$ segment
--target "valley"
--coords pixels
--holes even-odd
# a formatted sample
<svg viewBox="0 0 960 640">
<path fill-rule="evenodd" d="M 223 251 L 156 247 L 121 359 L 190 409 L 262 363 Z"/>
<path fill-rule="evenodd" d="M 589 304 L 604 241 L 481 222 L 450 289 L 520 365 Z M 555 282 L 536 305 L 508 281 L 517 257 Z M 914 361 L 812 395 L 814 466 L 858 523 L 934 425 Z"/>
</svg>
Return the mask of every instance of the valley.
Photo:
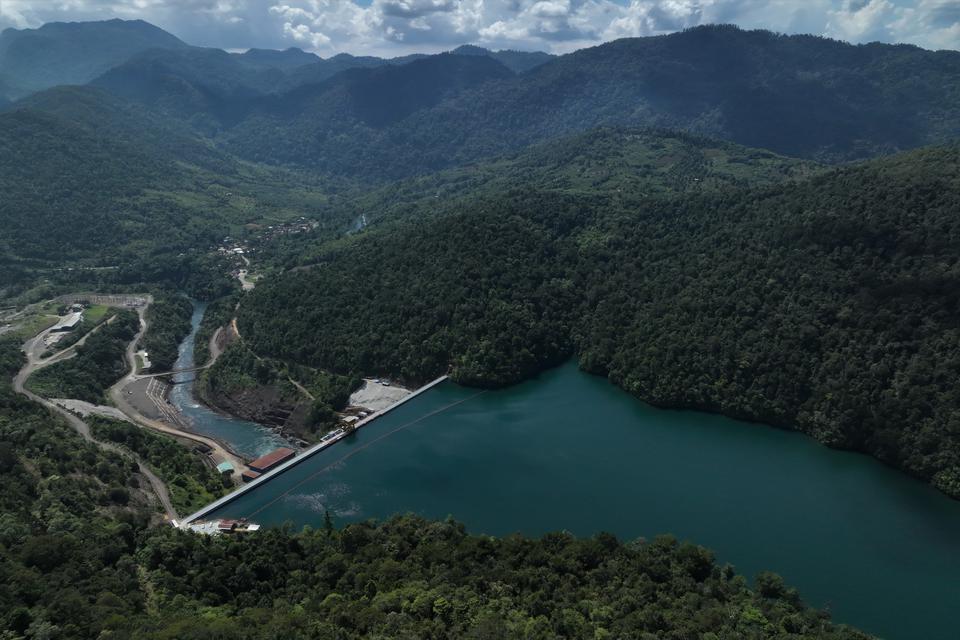
<svg viewBox="0 0 960 640">
<path fill-rule="evenodd" d="M 322 51 L 320 8 L 310 10 L 277 6 L 268 12 L 303 49 L 199 47 L 146 21 L 54 22 L 0 30 L 0 585 L 1 640 L 283 638 L 527 638 L 947 640 L 955 637 L 960 523 L 960 52 L 701 23 L 561 49 L 567 28 L 553 15 L 549 52 L 467 45 L 460 37 L 420 52 L 430 28 L 361 55 Z M 178 9 L 212 21 L 239 8 Z"/>
</svg>

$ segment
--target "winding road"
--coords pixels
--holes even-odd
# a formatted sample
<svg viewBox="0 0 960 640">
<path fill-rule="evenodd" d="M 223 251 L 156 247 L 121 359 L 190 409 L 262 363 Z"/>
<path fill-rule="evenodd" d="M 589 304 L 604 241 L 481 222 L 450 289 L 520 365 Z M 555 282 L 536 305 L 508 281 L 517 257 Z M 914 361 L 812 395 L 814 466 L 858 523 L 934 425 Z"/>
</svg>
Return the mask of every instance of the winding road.
<svg viewBox="0 0 960 640">
<path fill-rule="evenodd" d="M 168 423 L 146 417 L 130 404 L 122 391 L 128 384 L 146 376 L 139 376 L 136 372 L 136 347 L 148 328 L 145 306 L 138 310 L 140 321 L 140 330 L 127 347 L 126 354 L 128 373 L 110 388 L 108 393 L 115 406 L 137 424 L 170 435 L 210 447 L 214 463 L 230 462 L 238 474 L 245 466 L 244 460 L 229 450 L 218 441 L 203 435 L 181 429 Z M 217 349 L 216 351 L 211 350 L 211 361 L 204 366 L 209 367 L 221 351 Z"/>
<path fill-rule="evenodd" d="M 146 478 L 169 520 L 179 519 L 164 481 L 158 476 L 133 453 L 115 444 L 100 441 L 93 437 L 90 426 L 75 414 L 28 390 L 25 385 L 30 376 L 40 369 L 75 356 L 77 348 L 85 343 L 90 336 L 106 324 L 114 321 L 112 317 L 105 322 L 96 326 L 74 344 L 46 358 L 41 357 L 47 348 L 44 340 L 52 329 L 46 329 L 24 343 L 22 348 L 28 359 L 13 379 L 13 389 L 18 393 L 62 416 L 80 436 L 104 450 L 114 452 L 135 461 L 139 472 Z M 123 390 L 126 385 L 138 379 L 136 371 L 136 348 L 147 330 L 146 310 L 153 301 L 152 295 L 137 296 L 147 303 L 137 308 L 140 324 L 139 331 L 127 346 L 125 355 L 129 372 L 110 388 L 108 393 L 115 406 L 131 420 L 140 426 L 210 447 L 214 463 L 228 461 L 238 470 L 244 468 L 244 460 L 215 440 L 142 415 L 124 397 Z M 210 367 L 222 351 L 219 344 L 220 330 L 210 339 L 210 361 L 203 368 Z"/>
<path fill-rule="evenodd" d="M 148 480 L 168 519 L 175 520 L 179 518 L 171 500 L 165 483 L 133 453 L 116 445 L 95 439 L 88 424 L 74 414 L 39 396 L 25 388 L 26 380 L 36 371 L 50 365 L 74 356 L 76 347 L 85 342 L 86 338 L 103 325 L 99 325 L 75 344 L 45 359 L 39 357 L 38 350 L 44 347 L 43 339 L 49 332 L 48 328 L 24 344 L 23 349 L 27 356 L 27 362 L 13 379 L 13 389 L 18 393 L 62 416 L 80 436 L 104 450 L 114 452 L 134 460 L 138 466 L 138 471 Z"/>
</svg>

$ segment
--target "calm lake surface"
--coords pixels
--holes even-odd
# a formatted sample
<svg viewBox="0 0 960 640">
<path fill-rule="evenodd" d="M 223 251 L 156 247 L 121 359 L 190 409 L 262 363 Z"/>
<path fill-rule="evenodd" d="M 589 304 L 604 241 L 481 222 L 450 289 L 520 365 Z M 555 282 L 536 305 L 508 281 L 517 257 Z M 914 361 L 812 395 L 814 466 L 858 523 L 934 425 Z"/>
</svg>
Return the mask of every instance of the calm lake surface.
<svg viewBox="0 0 960 640">
<path fill-rule="evenodd" d="M 169 400 L 187 419 L 193 430 L 221 441 L 243 456 L 253 459 L 282 446 L 290 446 L 287 441 L 259 424 L 230 418 L 219 414 L 200 404 L 195 398 L 193 380 L 198 373 L 189 372 L 174 375 L 175 382 L 188 381 L 173 385 L 169 395 Z M 173 369 L 189 368 L 194 366 L 194 344 L 196 335 L 207 304 L 195 302 L 191 322 L 191 332 L 180 345 L 178 358 Z"/>
<path fill-rule="evenodd" d="M 246 517 L 263 524 L 320 525 L 328 508 L 338 524 L 410 511 L 432 518 L 456 517 L 473 532 L 501 535 L 517 531 L 533 535 L 563 528 L 584 537 L 605 529 L 627 540 L 669 532 L 712 548 L 721 562 L 729 562 L 749 578 L 765 568 L 782 574 L 813 605 L 830 608 L 835 619 L 891 639 L 958 639 L 960 630 L 960 506 L 926 486 L 861 455 L 828 450 L 802 435 L 700 413 L 657 410 L 569 364 L 532 381 L 506 390 L 482 393 L 446 383 L 415 399 L 320 454 L 222 508 L 217 517 Z"/>
</svg>

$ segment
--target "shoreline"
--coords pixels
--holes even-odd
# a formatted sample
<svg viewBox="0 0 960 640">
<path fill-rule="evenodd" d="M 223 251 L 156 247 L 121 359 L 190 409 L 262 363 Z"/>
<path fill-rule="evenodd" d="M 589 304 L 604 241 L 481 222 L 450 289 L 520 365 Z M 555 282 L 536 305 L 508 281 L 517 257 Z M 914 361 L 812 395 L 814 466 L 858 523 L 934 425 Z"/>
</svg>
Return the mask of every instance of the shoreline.
<svg viewBox="0 0 960 640">
<path fill-rule="evenodd" d="M 355 427 L 348 432 L 341 428 L 330 432 L 318 443 L 302 451 L 292 459 L 228 494 L 222 497 L 183 519 L 174 526 L 182 528 L 201 519 L 250 491 L 278 476 L 287 470 L 335 444 L 346 437 L 400 406 L 426 392 L 449 379 L 447 375 L 443 375 L 410 393 L 400 400 L 385 408 L 372 414 L 356 423 Z"/>
</svg>

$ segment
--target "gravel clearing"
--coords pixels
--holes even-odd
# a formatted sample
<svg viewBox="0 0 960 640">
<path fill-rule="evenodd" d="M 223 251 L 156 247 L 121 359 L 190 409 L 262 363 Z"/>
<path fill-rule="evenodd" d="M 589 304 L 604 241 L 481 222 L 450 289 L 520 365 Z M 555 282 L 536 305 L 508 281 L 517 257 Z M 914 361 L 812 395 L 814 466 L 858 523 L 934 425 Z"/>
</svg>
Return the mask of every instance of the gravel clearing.
<svg viewBox="0 0 960 640">
<path fill-rule="evenodd" d="M 410 394 L 410 390 L 394 385 L 386 386 L 371 379 L 365 379 L 362 387 L 353 393 L 350 398 L 350 405 L 364 408 L 369 410 L 378 411 L 388 407 Z"/>
<path fill-rule="evenodd" d="M 130 419 L 119 410 L 113 407 L 92 404 L 84 401 L 72 399 L 52 399 L 51 401 L 57 405 L 69 411 L 79 414 L 85 418 L 92 414 L 93 415 L 100 416 L 130 422 Z"/>
</svg>

